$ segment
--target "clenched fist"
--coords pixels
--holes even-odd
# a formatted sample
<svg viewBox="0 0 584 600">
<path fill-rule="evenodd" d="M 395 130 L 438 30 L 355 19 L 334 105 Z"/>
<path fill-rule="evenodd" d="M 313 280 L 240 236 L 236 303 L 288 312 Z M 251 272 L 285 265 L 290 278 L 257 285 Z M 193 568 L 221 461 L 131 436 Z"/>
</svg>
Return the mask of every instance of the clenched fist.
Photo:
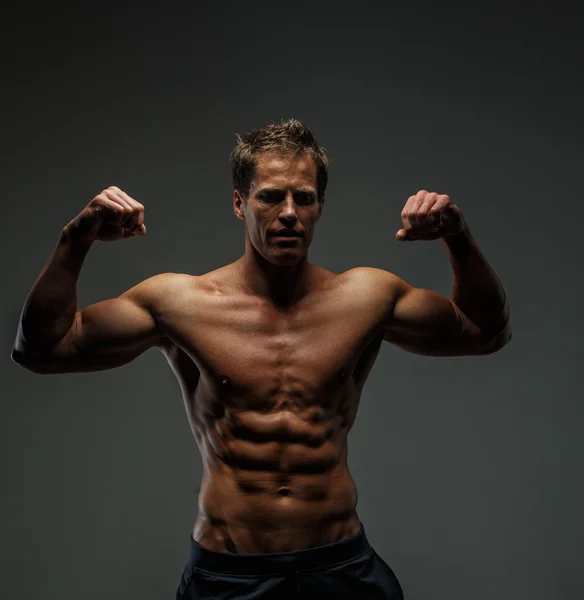
<svg viewBox="0 0 584 600">
<path fill-rule="evenodd" d="M 421 190 L 415 195 L 410 197 L 404 207 L 401 214 L 403 229 L 398 230 L 396 237 L 399 241 L 432 240 L 457 234 L 464 230 L 465 224 L 462 213 L 458 207 L 452 203 L 449 196 Z"/>
<path fill-rule="evenodd" d="M 125 238 L 145 235 L 146 229 L 144 222 L 144 206 L 132 198 L 116 186 L 110 186 L 92 199 L 82 212 L 74 219 L 70 225 L 77 234 L 88 238 L 106 241 L 113 241 Z"/>
</svg>

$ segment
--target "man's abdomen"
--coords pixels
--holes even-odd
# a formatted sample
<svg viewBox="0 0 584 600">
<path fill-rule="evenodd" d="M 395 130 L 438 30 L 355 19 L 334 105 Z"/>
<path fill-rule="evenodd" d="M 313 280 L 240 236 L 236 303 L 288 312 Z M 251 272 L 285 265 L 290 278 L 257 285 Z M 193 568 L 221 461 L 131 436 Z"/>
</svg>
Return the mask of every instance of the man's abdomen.
<svg viewBox="0 0 584 600">
<path fill-rule="evenodd" d="M 344 460 L 324 472 L 310 473 L 279 472 L 244 469 L 236 469 L 215 463 L 207 466 L 199 497 L 199 514 L 193 530 L 193 538 L 206 548 L 220 552 L 255 553 L 287 552 L 329 544 L 355 534 L 359 531 L 360 523 L 356 512 L 357 490 Z"/>
<path fill-rule="evenodd" d="M 357 402 L 350 379 L 341 384 L 335 380 L 335 387 L 325 393 L 320 385 L 300 380 L 300 373 L 293 378 L 287 370 L 282 383 L 272 389 L 261 386 L 251 394 L 240 396 L 234 393 L 222 399 L 221 405 L 210 410 L 212 395 L 199 394 L 196 434 L 204 465 L 204 472 L 199 499 L 199 514 L 193 536 L 200 545 L 212 550 L 243 553 L 285 552 L 330 544 L 358 533 L 360 524 L 356 514 L 357 492 L 347 466 L 347 436 L 354 419 Z"/>
</svg>

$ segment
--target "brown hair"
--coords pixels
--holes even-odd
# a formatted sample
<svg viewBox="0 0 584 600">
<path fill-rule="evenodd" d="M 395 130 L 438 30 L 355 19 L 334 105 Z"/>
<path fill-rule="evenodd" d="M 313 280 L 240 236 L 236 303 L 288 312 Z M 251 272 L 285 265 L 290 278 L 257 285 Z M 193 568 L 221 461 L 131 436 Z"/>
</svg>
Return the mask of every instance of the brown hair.
<svg viewBox="0 0 584 600">
<path fill-rule="evenodd" d="M 329 163 L 325 148 L 319 145 L 310 130 L 299 121 L 294 119 L 283 120 L 278 124 L 272 124 L 243 135 L 237 134 L 237 143 L 230 155 L 230 161 L 233 185 L 241 193 L 244 198 L 248 197 L 255 175 L 256 161 L 259 154 L 265 152 L 272 152 L 296 158 L 306 154 L 314 160 L 317 170 L 317 190 L 319 202 L 323 200 L 328 180 L 328 167 Z"/>
</svg>

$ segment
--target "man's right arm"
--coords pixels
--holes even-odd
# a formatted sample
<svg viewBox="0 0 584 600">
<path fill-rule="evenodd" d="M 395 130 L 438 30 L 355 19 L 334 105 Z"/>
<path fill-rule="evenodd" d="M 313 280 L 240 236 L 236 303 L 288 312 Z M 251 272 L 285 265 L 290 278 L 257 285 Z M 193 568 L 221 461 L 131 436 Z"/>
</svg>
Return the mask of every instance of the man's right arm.
<svg viewBox="0 0 584 600">
<path fill-rule="evenodd" d="M 31 346 L 21 334 L 22 323 L 19 327 L 19 333 L 12 352 L 12 359 L 21 366 L 33 372 L 43 374 L 98 371 L 121 366 L 131 361 L 153 346 L 160 344 L 164 337 L 157 325 L 149 306 L 156 288 L 160 285 L 159 278 L 165 276 L 161 275 L 142 282 L 119 297 L 96 303 L 74 313 L 71 325 L 62 338 L 51 344 L 47 341 L 43 345 Z"/>
<path fill-rule="evenodd" d="M 152 346 L 160 342 L 163 337 L 154 317 L 156 301 L 162 289 L 167 287 L 172 274 L 159 275 L 142 282 L 119 297 L 94 304 L 82 310 L 77 309 L 77 282 L 84 259 L 94 240 L 99 239 L 113 240 L 143 234 L 143 206 L 117 188 L 109 188 L 93 200 L 77 218 L 64 228 L 58 244 L 34 285 L 24 304 L 11 359 L 26 369 L 39 373 L 57 373 L 100 370 L 111 368 L 127 363 Z"/>
</svg>

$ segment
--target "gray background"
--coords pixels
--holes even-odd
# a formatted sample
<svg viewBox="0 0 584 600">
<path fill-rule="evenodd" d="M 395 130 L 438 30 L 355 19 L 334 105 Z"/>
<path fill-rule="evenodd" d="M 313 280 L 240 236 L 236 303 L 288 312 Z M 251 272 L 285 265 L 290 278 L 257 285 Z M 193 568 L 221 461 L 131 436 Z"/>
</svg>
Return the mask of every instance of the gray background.
<svg viewBox="0 0 584 600">
<path fill-rule="evenodd" d="M 450 269 L 441 242 L 395 243 L 404 201 L 421 188 L 448 194 L 462 208 L 475 237 L 506 286 L 512 309 L 513 343 L 488 357 L 424 358 L 385 345 L 368 382 L 350 442 L 350 464 L 360 492 L 359 511 L 373 546 L 395 571 L 409 600 L 576 599 L 584 598 L 581 374 L 583 217 L 579 171 L 582 163 L 582 20 L 574 9 L 548 3 L 359 3 L 183 2 L 24 5 L 4 22 L 2 225 L 2 353 L 1 369 L 2 545 L 0 597 L 19 599 L 173 598 L 186 560 L 201 471 L 199 454 L 187 423 L 178 386 L 162 356 L 155 349 L 117 370 L 87 374 L 38 376 L 19 368 L 8 359 L 22 302 L 56 242 L 60 229 L 106 186 L 117 185 L 146 205 L 147 237 L 92 247 L 79 284 L 79 306 L 117 295 L 145 278 L 164 271 L 202 273 L 238 258 L 243 251 L 243 224 L 233 216 L 228 156 L 238 133 L 292 116 L 305 122 L 330 153 L 330 186 L 310 255 L 311 261 L 337 272 L 363 264 L 391 270 L 413 284 L 450 294 Z"/>
</svg>

